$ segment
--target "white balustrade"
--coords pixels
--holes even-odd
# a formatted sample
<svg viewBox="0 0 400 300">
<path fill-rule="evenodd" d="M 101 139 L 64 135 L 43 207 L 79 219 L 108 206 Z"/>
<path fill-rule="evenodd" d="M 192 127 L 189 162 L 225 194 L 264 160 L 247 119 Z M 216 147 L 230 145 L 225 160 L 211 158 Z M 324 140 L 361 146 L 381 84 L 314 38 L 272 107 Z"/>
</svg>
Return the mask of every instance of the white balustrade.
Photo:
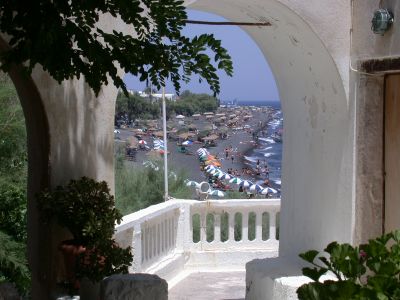
<svg viewBox="0 0 400 300">
<path fill-rule="evenodd" d="M 254 258 L 270 257 L 277 255 L 279 244 L 276 238 L 276 232 L 280 225 L 276 223 L 280 209 L 280 199 L 241 199 L 237 200 L 210 200 L 206 201 L 186 200 L 171 200 L 139 211 L 124 217 L 121 223 L 116 226 L 115 238 L 122 247 L 131 246 L 134 256 L 134 261 L 130 271 L 156 273 L 168 279 L 187 268 L 196 268 L 205 267 L 222 268 L 232 266 L 244 266 L 245 262 Z"/>
</svg>

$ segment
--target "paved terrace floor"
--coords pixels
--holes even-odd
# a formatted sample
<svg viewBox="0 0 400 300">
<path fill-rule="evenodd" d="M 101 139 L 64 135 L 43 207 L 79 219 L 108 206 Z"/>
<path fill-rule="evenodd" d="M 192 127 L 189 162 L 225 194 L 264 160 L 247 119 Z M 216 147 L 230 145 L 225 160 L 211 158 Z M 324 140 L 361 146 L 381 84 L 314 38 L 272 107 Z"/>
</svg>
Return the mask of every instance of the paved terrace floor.
<svg viewBox="0 0 400 300">
<path fill-rule="evenodd" d="M 174 286 L 169 292 L 169 300 L 241 300 L 245 298 L 245 271 L 234 271 L 232 272 L 206 272 L 192 273 Z"/>
</svg>

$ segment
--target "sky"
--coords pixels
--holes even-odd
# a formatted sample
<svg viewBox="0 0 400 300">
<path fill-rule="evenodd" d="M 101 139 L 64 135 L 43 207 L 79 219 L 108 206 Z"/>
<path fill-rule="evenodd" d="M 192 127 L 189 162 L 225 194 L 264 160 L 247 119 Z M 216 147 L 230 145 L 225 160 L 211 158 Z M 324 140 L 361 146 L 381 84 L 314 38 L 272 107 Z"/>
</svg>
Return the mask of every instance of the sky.
<svg viewBox="0 0 400 300">
<path fill-rule="evenodd" d="M 233 77 L 229 77 L 223 72 L 219 72 L 221 87 L 221 91 L 217 98 L 223 101 L 231 101 L 236 99 L 240 101 L 279 101 L 279 96 L 274 77 L 268 64 L 259 48 L 247 33 L 237 26 L 213 26 L 188 24 L 183 31 L 186 36 L 191 37 L 205 33 L 213 33 L 216 38 L 222 40 L 222 46 L 226 48 L 231 56 L 233 62 L 234 72 Z M 197 77 L 193 76 L 192 80 L 187 84 L 183 83 L 180 91 L 189 90 L 195 93 L 212 93 L 205 82 L 199 83 Z M 192 20 L 213 21 L 227 21 L 218 15 L 192 10 L 188 10 L 188 19 Z M 124 80 L 128 88 L 136 91 L 145 89 L 145 82 L 140 82 L 139 79 L 130 74 L 126 74 Z M 166 93 L 174 93 L 174 87 L 169 83 L 166 84 Z"/>
</svg>

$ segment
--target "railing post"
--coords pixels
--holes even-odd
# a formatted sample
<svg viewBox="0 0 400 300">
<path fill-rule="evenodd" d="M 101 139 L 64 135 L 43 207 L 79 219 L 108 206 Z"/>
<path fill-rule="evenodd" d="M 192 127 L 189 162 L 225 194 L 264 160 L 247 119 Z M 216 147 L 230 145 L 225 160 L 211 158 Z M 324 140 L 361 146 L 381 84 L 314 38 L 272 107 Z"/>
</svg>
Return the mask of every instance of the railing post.
<svg viewBox="0 0 400 300">
<path fill-rule="evenodd" d="M 142 235 L 141 228 L 140 224 L 136 224 L 134 227 L 133 236 L 132 250 L 133 258 L 133 264 L 132 269 L 134 269 L 129 271 L 133 271 L 137 272 L 141 271 L 143 245 L 142 244 Z"/>
<path fill-rule="evenodd" d="M 214 216 L 214 242 L 218 242 L 217 243 L 221 242 L 221 214 L 217 213 L 215 213 Z"/>
<path fill-rule="evenodd" d="M 262 241 L 262 218 L 263 212 L 256 212 L 256 241 Z"/>
<path fill-rule="evenodd" d="M 269 239 L 272 240 L 276 240 L 276 212 L 272 211 L 274 212 L 270 212 L 269 225 L 269 232 L 270 234 Z"/>
<path fill-rule="evenodd" d="M 248 213 L 245 209 L 242 213 L 242 241 L 247 242 L 248 240 L 248 221 L 249 211 Z"/>
<path fill-rule="evenodd" d="M 228 213 L 229 219 L 229 234 L 228 241 L 233 242 L 235 241 L 234 236 L 234 225 L 235 213 L 233 211 L 229 211 Z"/>
<path fill-rule="evenodd" d="M 203 210 L 202 212 L 201 210 L 200 217 L 200 243 L 203 245 L 206 241 L 206 215 Z"/>
</svg>

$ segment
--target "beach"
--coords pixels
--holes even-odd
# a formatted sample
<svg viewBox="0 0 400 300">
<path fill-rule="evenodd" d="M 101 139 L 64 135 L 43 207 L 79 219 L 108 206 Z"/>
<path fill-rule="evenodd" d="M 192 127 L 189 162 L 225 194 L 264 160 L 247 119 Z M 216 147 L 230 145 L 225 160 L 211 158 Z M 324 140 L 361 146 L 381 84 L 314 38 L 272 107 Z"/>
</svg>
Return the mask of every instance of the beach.
<svg viewBox="0 0 400 300">
<path fill-rule="evenodd" d="M 234 108 L 220 108 L 213 118 L 205 116 L 185 117 L 184 122 L 175 120 L 170 121 L 170 125 L 176 128 L 191 126 L 196 128 L 196 132 L 201 132 L 203 128 L 211 126 L 213 128 L 209 134 L 213 139 L 216 134 L 218 139 L 212 140 L 215 145 L 207 148 L 211 155 L 216 156 L 221 165 L 220 169 L 227 173 L 229 169 L 239 177 L 259 184 L 265 183 L 266 179 L 273 177 L 268 185 L 280 191 L 280 174 L 281 152 L 281 144 L 274 141 L 270 136 L 275 131 L 280 119 L 280 110 L 268 107 L 261 108 L 257 107 L 245 107 L 240 109 Z M 198 137 L 194 135 L 185 139 L 193 140 L 193 144 L 185 147 L 186 154 L 180 146 L 184 139 L 174 140 L 173 134 L 169 134 L 168 145 L 168 163 L 171 169 L 177 170 L 183 169 L 188 179 L 198 182 L 207 181 L 206 174 L 201 171 L 200 164 L 196 151 L 204 146 L 204 142 L 198 141 Z M 154 145 L 154 132 L 161 127 L 161 121 L 151 124 L 155 127 L 153 131 L 142 135 L 138 139 L 146 142 L 145 147 L 138 147 L 133 161 L 126 162 L 133 167 L 143 167 L 143 163 L 153 157 L 162 158 L 162 155 L 157 155 L 153 149 Z M 120 128 L 116 134 L 116 143 L 120 144 L 130 140 L 138 132 L 128 128 Z M 270 158 L 271 154 L 276 155 L 275 162 Z M 259 172 L 267 168 L 270 174 Z M 273 152 L 269 150 L 273 147 L 279 148 Z M 226 119 L 221 121 L 222 116 L 226 116 Z M 234 124 L 230 123 L 229 119 L 234 120 Z M 182 132 L 180 136 L 185 136 Z"/>
</svg>

